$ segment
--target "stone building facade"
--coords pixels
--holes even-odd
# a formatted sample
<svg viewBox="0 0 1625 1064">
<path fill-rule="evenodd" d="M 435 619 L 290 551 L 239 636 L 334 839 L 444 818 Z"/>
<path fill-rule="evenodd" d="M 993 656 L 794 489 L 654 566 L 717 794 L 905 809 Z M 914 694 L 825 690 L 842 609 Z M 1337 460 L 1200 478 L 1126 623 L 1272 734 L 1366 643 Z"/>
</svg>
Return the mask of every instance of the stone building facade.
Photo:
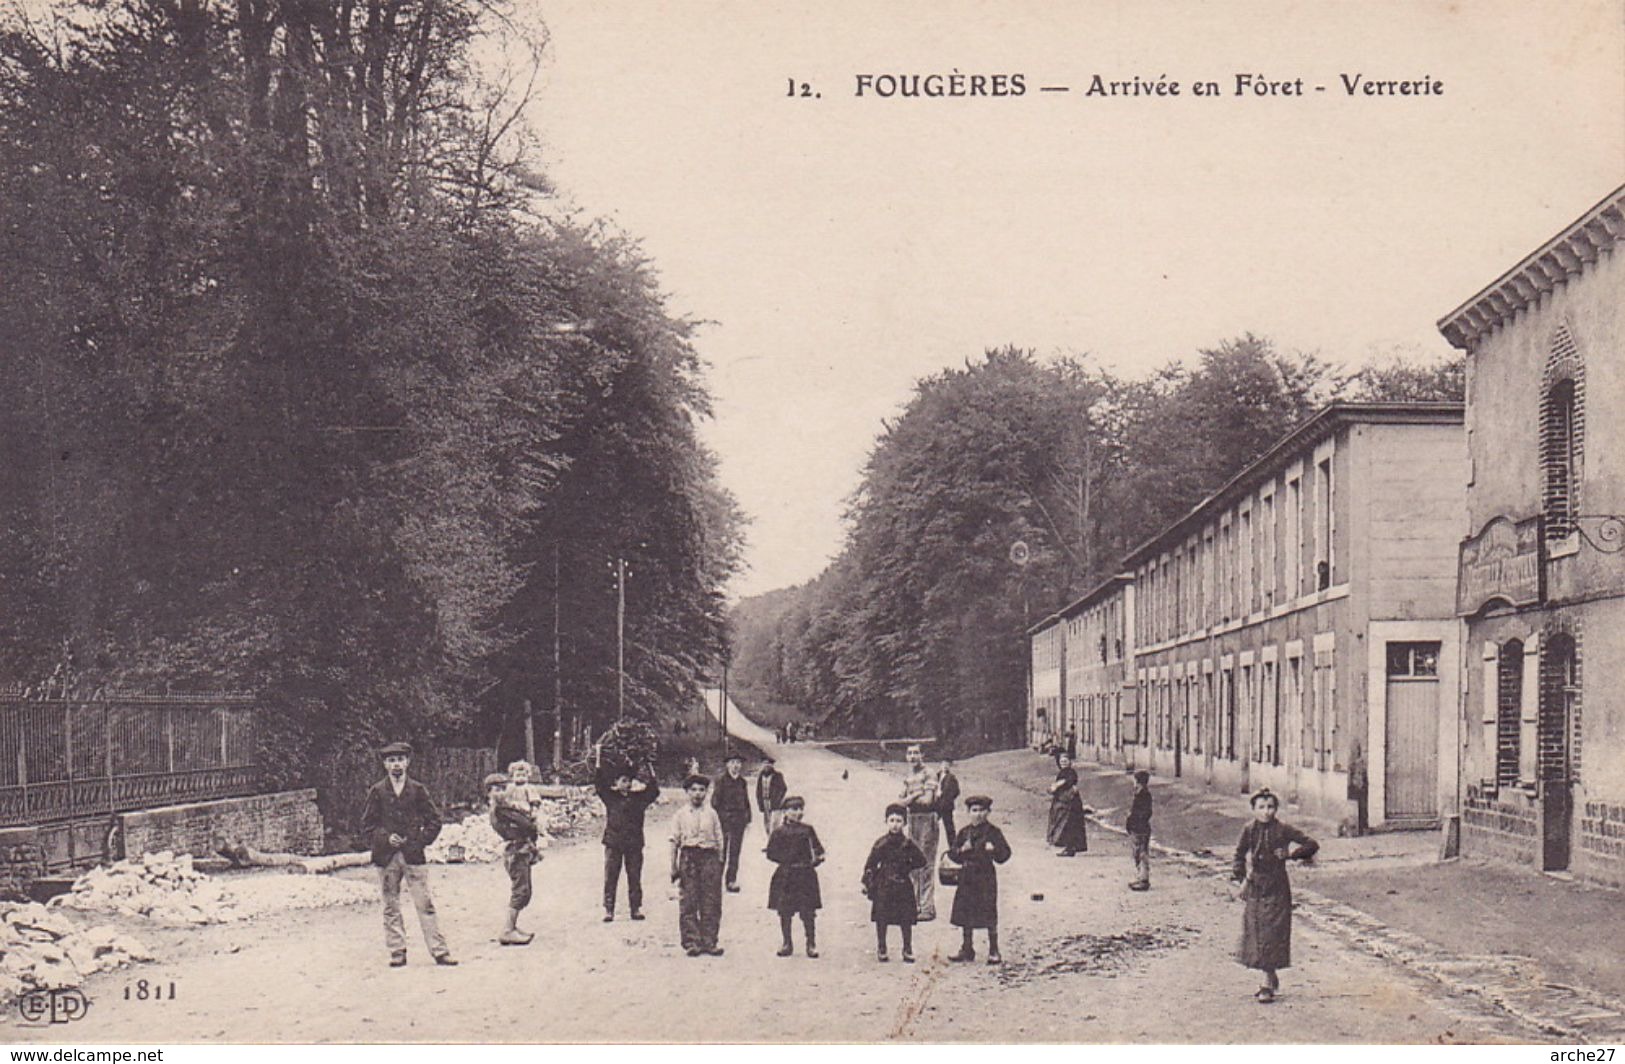
<svg viewBox="0 0 1625 1064">
<path fill-rule="evenodd" d="M 1468 663 L 1459 725 L 1462 761 L 1461 849 L 1465 855 L 1492 856 L 1617 887 L 1625 885 L 1625 697 L 1618 680 L 1625 653 L 1625 387 L 1625 262 L 1617 249 L 1625 230 L 1625 190 L 1621 187 L 1439 322 L 1443 335 L 1467 355 L 1468 521 L 1458 559 L 1458 612 L 1465 618 Z"/>
</svg>

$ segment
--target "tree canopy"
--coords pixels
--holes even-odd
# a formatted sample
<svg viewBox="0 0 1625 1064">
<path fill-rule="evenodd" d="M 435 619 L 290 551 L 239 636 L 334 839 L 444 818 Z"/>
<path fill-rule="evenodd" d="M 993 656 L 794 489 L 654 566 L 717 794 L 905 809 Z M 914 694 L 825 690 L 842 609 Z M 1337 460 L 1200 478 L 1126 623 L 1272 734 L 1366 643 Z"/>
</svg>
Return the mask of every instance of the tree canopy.
<svg viewBox="0 0 1625 1064">
<path fill-rule="evenodd" d="M 628 714 L 649 717 L 693 694 L 724 643 L 723 584 L 739 562 L 742 521 L 694 427 L 710 410 L 692 322 L 672 314 L 638 245 L 601 225 L 533 207 L 540 180 L 519 123 L 527 68 L 506 79 L 482 72 L 470 54 L 498 39 L 530 56 L 546 39 L 490 0 L 269 3 L 258 0 L 81 0 L 33 20 L 15 9 L 0 25 L 0 234 L 0 379 L 12 401 L 0 434 L 8 461 L 0 475 L 0 589 L 9 604 L 5 670 L 26 682 L 69 656 L 81 682 L 249 686 L 266 701 L 266 761 L 276 777 L 321 782 L 340 756 L 388 736 L 478 736 L 513 743 L 520 699 L 552 705 L 553 618 L 558 610 L 566 710 L 600 730 L 616 714 L 615 559 L 627 562 Z"/>
</svg>

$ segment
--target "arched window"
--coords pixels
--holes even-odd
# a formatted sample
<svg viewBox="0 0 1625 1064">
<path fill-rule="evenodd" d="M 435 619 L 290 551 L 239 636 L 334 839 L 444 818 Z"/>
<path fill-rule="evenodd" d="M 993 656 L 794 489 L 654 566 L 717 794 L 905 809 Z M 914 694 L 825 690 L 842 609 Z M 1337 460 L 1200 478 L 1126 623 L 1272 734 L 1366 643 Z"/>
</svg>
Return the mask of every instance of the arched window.
<svg viewBox="0 0 1625 1064">
<path fill-rule="evenodd" d="M 1579 512 L 1584 430 L 1584 366 L 1571 334 L 1565 324 L 1553 334 L 1541 392 L 1541 462 L 1543 477 L 1543 507 L 1546 539 L 1551 540 L 1565 539 L 1575 530 L 1575 519 Z"/>
<path fill-rule="evenodd" d="M 1499 651 L 1497 669 L 1496 781 L 1500 786 L 1508 786 L 1518 783 L 1520 744 L 1520 722 L 1522 706 L 1523 666 L 1524 655 L 1522 640 L 1512 639 L 1502 644 Z"/>
</svg>

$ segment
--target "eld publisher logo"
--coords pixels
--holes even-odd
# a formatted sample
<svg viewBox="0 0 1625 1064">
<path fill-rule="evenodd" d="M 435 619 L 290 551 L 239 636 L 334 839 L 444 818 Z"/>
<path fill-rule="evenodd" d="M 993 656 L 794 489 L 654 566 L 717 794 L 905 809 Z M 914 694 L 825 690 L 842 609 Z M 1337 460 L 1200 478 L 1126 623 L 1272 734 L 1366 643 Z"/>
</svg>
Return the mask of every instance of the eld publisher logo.
<svg viewBox="0 0 1625 1064">
<path fill-rule="evenodd" d="M 33 990 L 22 996 L 18 1003 L 19 1012 L 25 1022 L 40 1024 L 64 1024 L 81 1019 L 88 1013 L 91 1002 L 80 990 L 71 988 Z"/>
</svg>

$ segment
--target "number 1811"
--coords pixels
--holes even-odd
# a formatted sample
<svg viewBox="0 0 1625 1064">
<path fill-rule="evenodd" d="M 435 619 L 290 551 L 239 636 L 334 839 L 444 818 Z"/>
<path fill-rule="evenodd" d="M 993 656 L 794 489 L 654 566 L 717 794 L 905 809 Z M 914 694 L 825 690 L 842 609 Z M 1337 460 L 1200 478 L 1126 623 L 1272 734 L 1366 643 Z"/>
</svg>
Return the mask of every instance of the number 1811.
<svg viewBox="0 0 1625 1064">
<path fill-rule="evenodd" d="M 173 1000 L 176 996 L 176 986 L 174 982 L 164 983 L 153 982 L 143 979 L 125 986 L 123 996 L 126 1001 Z"/>
</svg>

